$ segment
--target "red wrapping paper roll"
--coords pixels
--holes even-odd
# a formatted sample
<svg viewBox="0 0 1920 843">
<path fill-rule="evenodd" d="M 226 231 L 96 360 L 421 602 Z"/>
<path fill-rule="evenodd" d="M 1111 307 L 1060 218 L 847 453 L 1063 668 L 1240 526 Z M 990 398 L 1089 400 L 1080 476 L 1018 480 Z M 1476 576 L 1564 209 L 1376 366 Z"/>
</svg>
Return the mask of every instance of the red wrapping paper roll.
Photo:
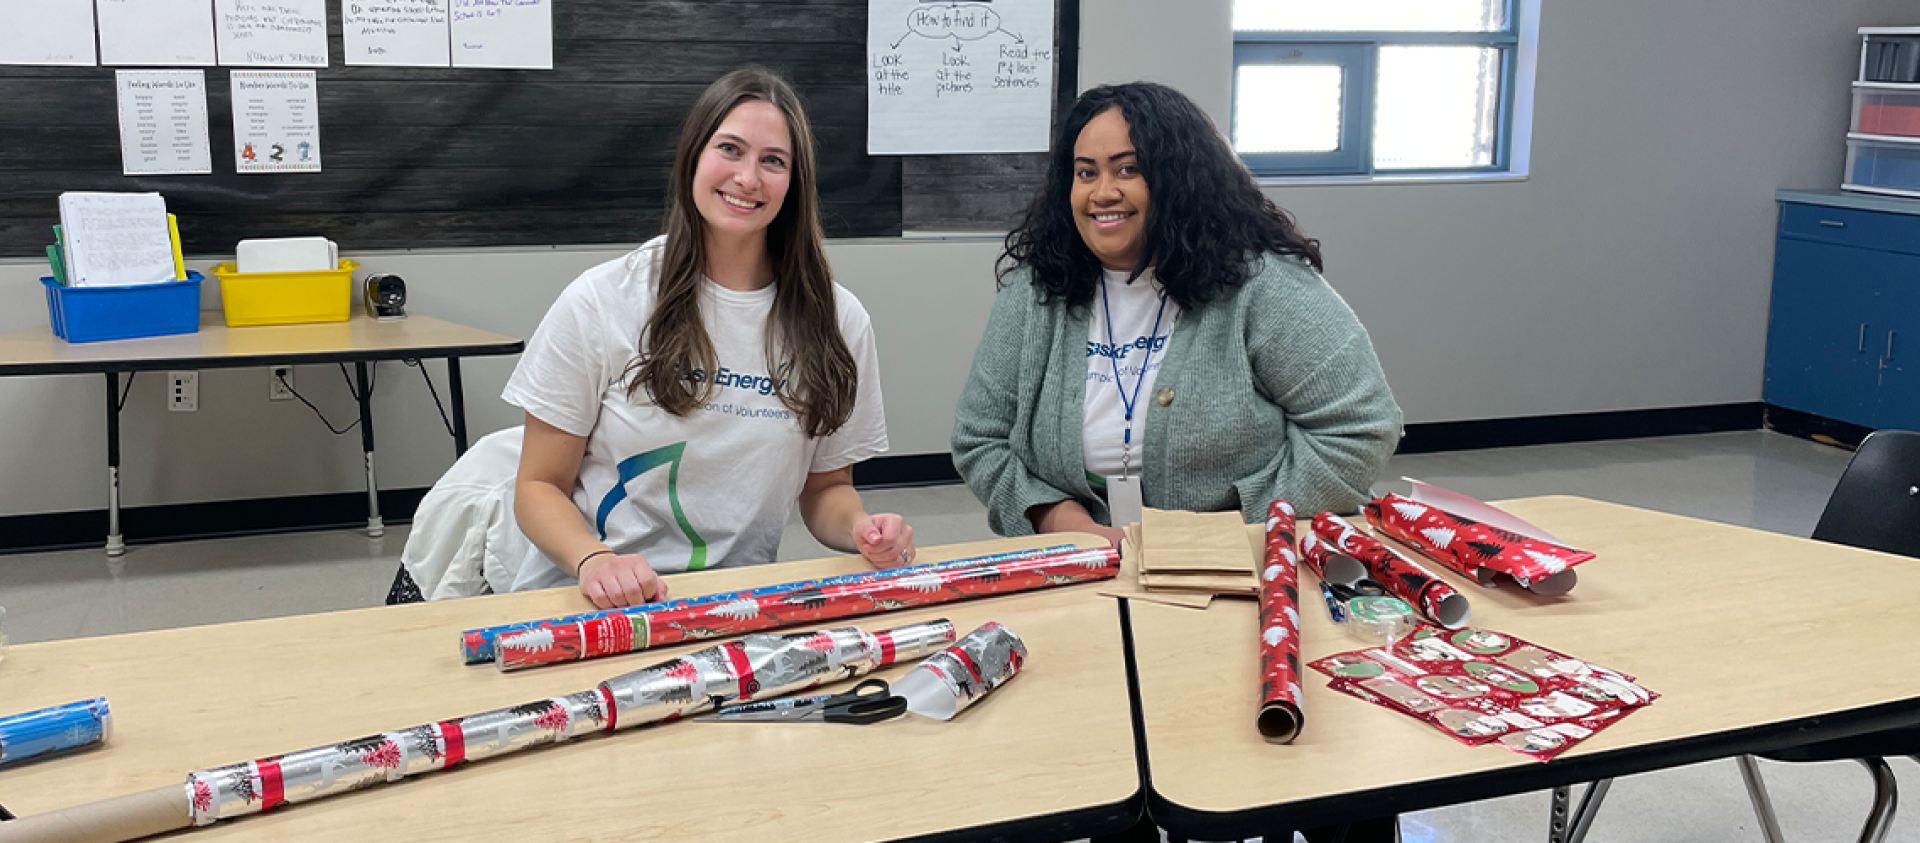
<svg viewBox="0 0 1920 843">
<path fill-rule="evenodd" d="M 613 615 L 568 622 L 546 624 L 500 636 L 495 643 L 497 663 L 503 671 L 632 652 L 693 640 L 729 637 L 743 633 L 1110 578 L 1119 572 L 1119 552 L 1109 547 L 986 563 L 979 566 L 932 571 L 900 578 L 851 583 L 631 615 Z"/>
<path fill-rule="evenodd" d="M 1396 495 L 1386 495 L 1366 505 L 1365 516 L 1373 526 L 1425 556 L 1486 585 L 1493 584 L 1485 571 L 1509 574 L 1523 586 L 1547 594 L 1563 593 L 1573 586 L 1572 566 L 1594 559 L 1595 554 L 1524 536 Z"/>
<path fill-rule="evenodd" d="M 1285 744 L 1294 741 L 1303 727 L 1303 690 L 1300 680 L 1298 589 L 1298 555 L 1294 545 L 1296 515 L 1288 501 L 1277 499 L 1269 504 L 1265 553 L 1259 585 L 1260 656 L 1261 664 L 1260 710 L 1255 724 L 1264 738 L 1271 743 Z"/>
<path fill-rule="evenodd" d="M 1321 513 L 1312 520 L 1313 533 L 1320 541 L 1303 544 L 1303 550 L 1311 568 L 1324 573 L 1334 562 L 1330 557 L 1336 553 L 1356 560 L 1365 568 L 1367 577 L 1380 583 L 1389 593 L 1415 607 L 1432 621 L 1450 629 L 1463 627 L 1470 619 L 1470 609 L 1467 599 L 1446 582 L 1408 558 L 1355 528 L 1347 521 L 1331 513 Z M 1342 582 L 1341 577 L 1328 577 L 1332 582 Z"/>
</svg>

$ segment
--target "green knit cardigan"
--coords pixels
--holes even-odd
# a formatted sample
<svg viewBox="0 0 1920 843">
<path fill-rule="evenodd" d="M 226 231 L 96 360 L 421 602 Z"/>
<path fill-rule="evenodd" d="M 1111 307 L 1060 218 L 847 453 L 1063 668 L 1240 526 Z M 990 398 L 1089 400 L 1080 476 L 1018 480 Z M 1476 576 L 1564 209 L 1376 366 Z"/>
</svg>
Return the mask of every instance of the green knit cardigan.
<svg viewBox="0 0 1920 843">
<path fill-rule="evenodd" d="M 1139 452 L 1144 501 L 1148 507 L 1195 511 L 1240 510 L 1247 522 L 1263 521 L 1269 500 L 1286 497 L 1304 515 L 1328 510 L 1353 512 L 1370 497 L 1369 488 L 1400 439 L 1403 420 L 1364 327 L 1349 307 L 1311 267 L 1291 256 L 1265 255 L 1247 283 L 1180 316 L 1149 395 Z M 956 412 L 951 451 L 958 471 L 988 510 L 990 528 L 1004 536 L 1031 534 L 1028 508 L 1071 498 L 1080 502 L 1103 524 L 1109 521 L 1107 506 L 1090 482 L 1082 459 L 1088 311 L 1056 300 L 1045 304 L 1023 269 L 999 291 Z"/>
</svg>

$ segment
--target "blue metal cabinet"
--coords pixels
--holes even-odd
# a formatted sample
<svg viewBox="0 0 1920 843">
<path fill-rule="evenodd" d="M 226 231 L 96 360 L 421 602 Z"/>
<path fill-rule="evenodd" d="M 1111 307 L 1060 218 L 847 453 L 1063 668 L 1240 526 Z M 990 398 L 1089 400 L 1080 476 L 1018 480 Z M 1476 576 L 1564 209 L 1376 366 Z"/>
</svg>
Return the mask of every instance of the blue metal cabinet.
<svg viewBox="0 0 1920 843">
<path fill-rule="evenodd" d="M 1867 208 L 1840 194 L 1829 202 L 1782 201 L 1776 253 L 1763 398 L 1769 404 L 1872 428 L 1920 429 L 1920 367 L 1908 363 L 1920 363 L 1920 203 L 1883 211 L 1877 201 Z"/>
<path fill-rule="evenodd" d="M 1892 267 L 1893 277 L 1902 281 L 1888 287 L 1887 310 L 1880 316 L 1886 330 L 1875 333 L 1874 340 L 1882 356 L 1878 393 L 1879 399 L 1873 427 L 1920 430 L 1920 364 L 1920 317 L 1920 256 L 1902 256 L 1902 260 Z"/>
</svg>

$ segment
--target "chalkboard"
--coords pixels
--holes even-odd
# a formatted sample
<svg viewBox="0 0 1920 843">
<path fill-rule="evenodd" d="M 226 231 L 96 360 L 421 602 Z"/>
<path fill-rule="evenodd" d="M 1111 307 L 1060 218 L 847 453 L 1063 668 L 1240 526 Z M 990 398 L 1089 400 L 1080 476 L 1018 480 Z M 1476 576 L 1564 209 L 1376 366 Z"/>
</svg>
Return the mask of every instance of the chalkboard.
<svg viewBox="0 0 1920 843">
<path fill-rule="evenodd" d="M 554 70 L 534 71 L 343 66 L 338 2 L 328 8 L 331 67 L 318 70 L 323 173 L 235 174 L 227 67 L 206 69 L 214 175 L 123 176 L 121 166 L 113 68 L 0 67 L 0 256 L 43 255 L 63 190 L 160 191 L 182 223 L 183 249 L 192 254 L 228 254 L 242 238 L 323 235 L 350 249 L 616 243 L 639 241 L 659 232 L 674 141 L 693 98 L 711 81 L 742 64 L 761 63 L 791 80 L 804 99 L 820 145 L 823 222 L 829 237 L 898 235 L 904 228 L 1004 230 L 1037 182 L 1037 156 L 945 156 L 912 160 L 909 186 L 899 157 L 866 155 L 865 0 L 680 0 L 554 0 Z M 1078 12 L 1076 0 L 1058 0 L 1057 91 L 1068 103 L 1076 87 Z"/>
</svg>

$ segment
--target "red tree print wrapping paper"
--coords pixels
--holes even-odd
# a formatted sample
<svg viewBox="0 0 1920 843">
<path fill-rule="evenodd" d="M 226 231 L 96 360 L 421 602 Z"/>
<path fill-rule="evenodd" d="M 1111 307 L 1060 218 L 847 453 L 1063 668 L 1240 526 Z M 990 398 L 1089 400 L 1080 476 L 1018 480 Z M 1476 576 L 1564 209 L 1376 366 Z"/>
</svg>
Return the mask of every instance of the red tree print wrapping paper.
<svg viewBox="0 0 1920 843">
<path fill-rule="evenodd" d="M 1119 552 L 1109 547 L 986 563 L 976 566 L 925 571 L 911 576 L 841 584 L 630 615 L 609 615 L 568 622 L 547 623 L 501 636 L 495 641 L 496 660 L 502 671 L 625 653 L 693 640 L 729 637 L 743 633 L 1111 578 L 1119 573 Z"/>
<path fill-rule="evenodd" d="M 1405 556 L 1360 531 L 1345 520 L 1331 513 L 1321 513 L 1312 520 L 1312 533 L 1302 542 L 1302 558 L 1321 576 L 1335 583 L 1352 584 L 1351 564 L 1328 570 L 1339 557 L 1351 558 L 1365 569 L 1365 577 L 1377 581 L 1392 595 L 1415 607 L 1429 619 L 1449 629 L 1463 627 L 1470 619 L 1470 609 L 1467 599 L 1446 582 Z"/>
<path fill-rule="evenodd" d="M 1366 505 L 1365 518 L 1377 529 L 1447 567 L 1473 577 L 1483 585 L 1493 585 L 1487 571 L 1509 574 L 1524 587 L 1556 594 L 1571 589 L 1571 576 L 1550 584 L 1546 581 L 1594 558 L 1594 554 L 1515 533 L 1397 495 L 1386 495 Z"/>
<path fill-rule="evenodd" d="M 1269 503 L 1264 556 L 1259 579 L 1259 647 L 1261 667 L 1260 708 L 1255 726 L 1268 742 L 1280 744 L 1292 743 L 1304 726 L 1299 634 L 1298 553 L 1295 544 L 1295 513 L 1288 501 L 1277 499 Z"/>
</svg>

